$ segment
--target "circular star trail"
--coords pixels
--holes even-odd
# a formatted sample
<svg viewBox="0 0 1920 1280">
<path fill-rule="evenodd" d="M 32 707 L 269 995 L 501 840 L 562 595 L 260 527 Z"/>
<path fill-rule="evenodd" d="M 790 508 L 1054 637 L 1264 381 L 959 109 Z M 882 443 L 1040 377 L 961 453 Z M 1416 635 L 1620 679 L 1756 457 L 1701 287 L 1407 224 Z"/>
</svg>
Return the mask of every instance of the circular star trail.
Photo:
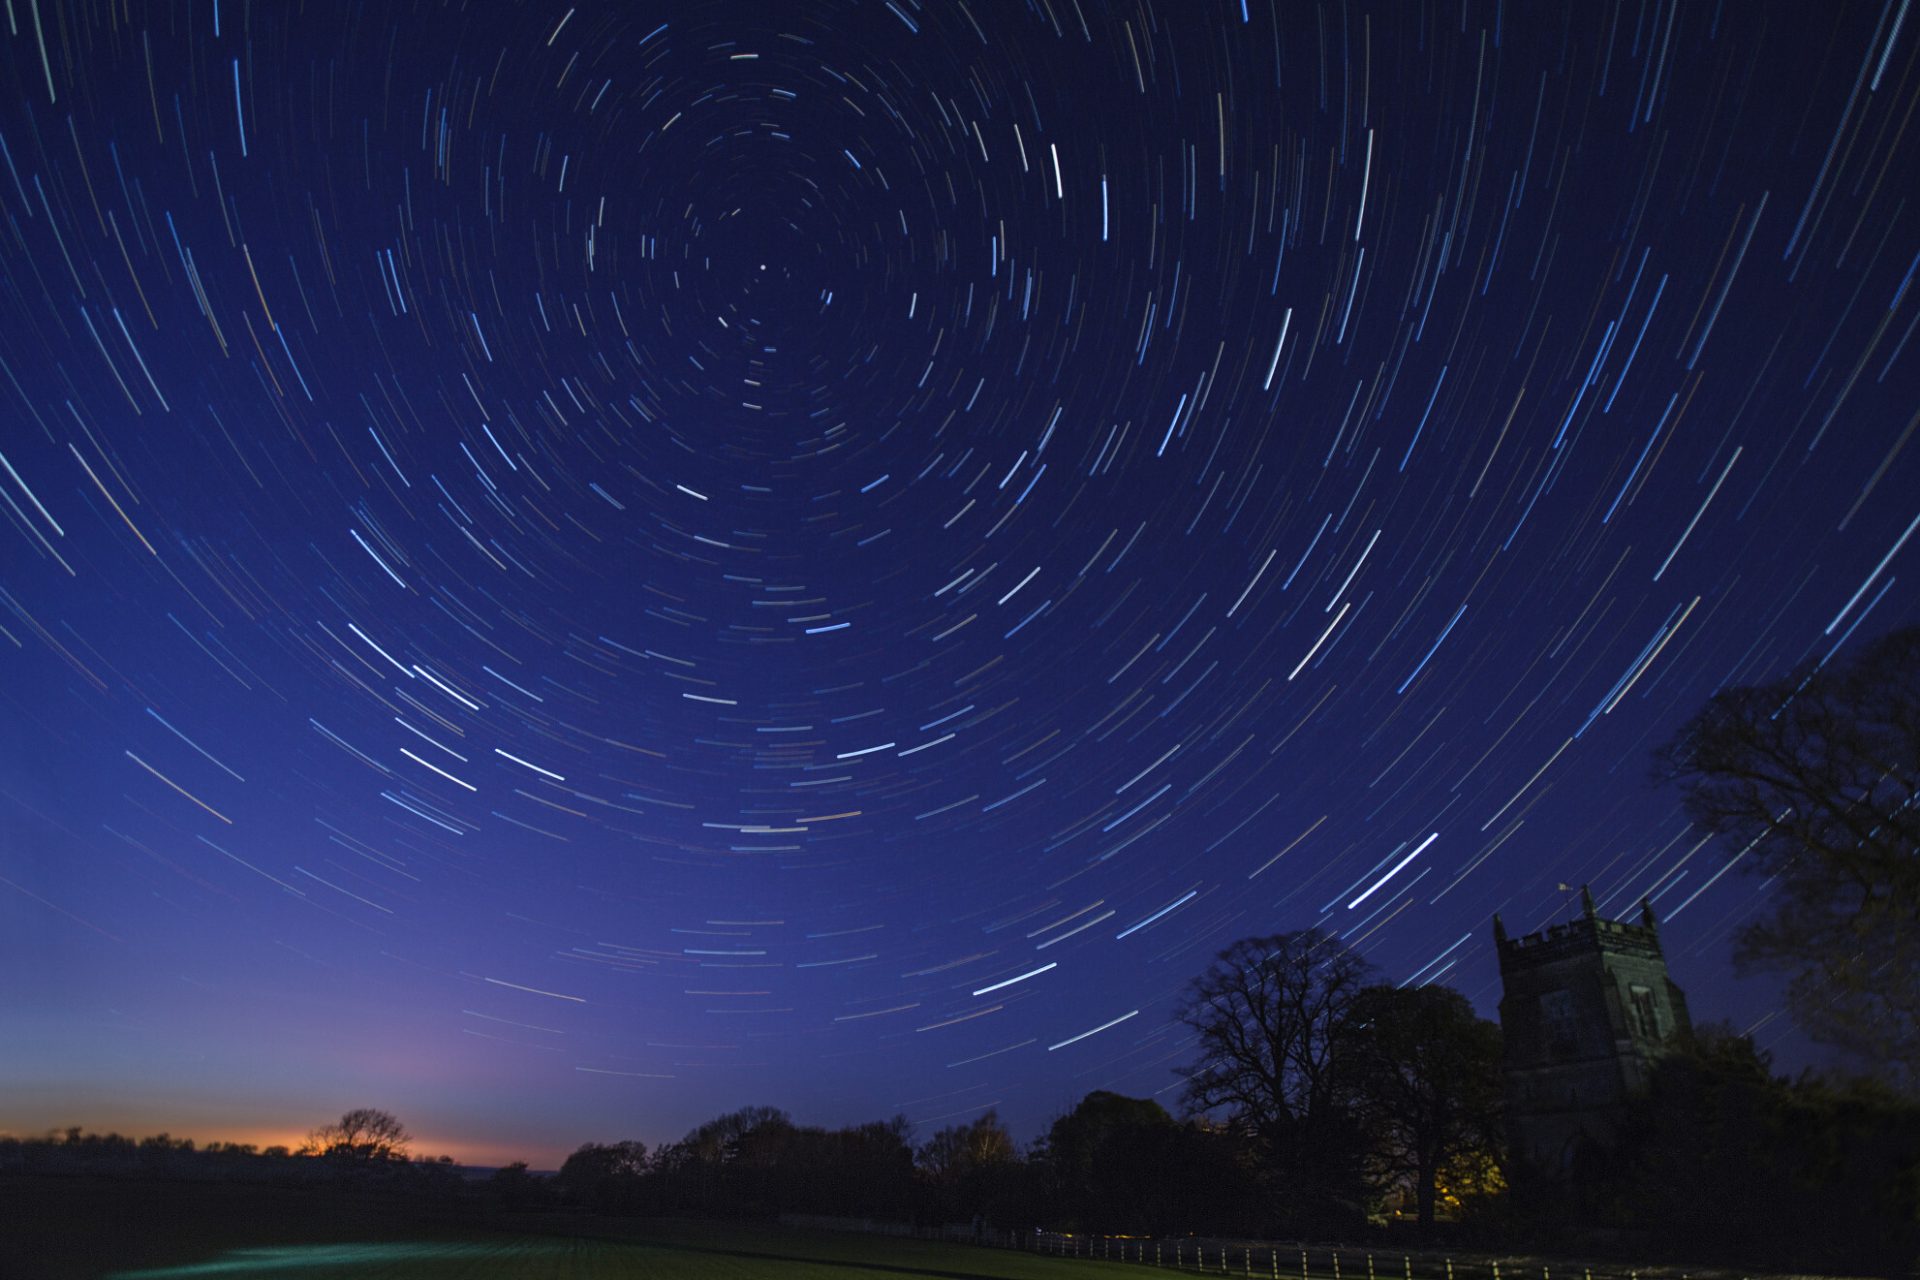
<svg viewBox="0 0 1920 1280">
<path fill-rule="evenodd" d="M 1774 993 L 1730 978 L 1727 936 L 1765 897 L 1648 777 L 1648 753 L 1715 690 L 1829 658 L 1916 617 L 1915 84 L 1915 29 L 1905 6 L 1364 6 L 1073 0 L 293 7 L 201 2 L 116 9 L 16 0 L 0 48 L 0 506 L 7 1020 L 30 1031 L 0 1051 L 20 1126 L 219 1114 L 292 1130 L 347 1103 L 390 1106 L 442 1145 L 552 1157 L 587 1138 L 667 1137 L 718 1111 L 763 1100 L 830 1123 L 900 1112 L 925 1127 L 997 1107 L 1025 1133 L 1093 1087 L 1169 1100 L 1191 1046 L 1169 1014 L 1181 986 L 1234 938 L 1320 924 L 1399 981 L 1446 981 L 1493 1010 L 1489 914 L 1537 928 L 1584 882 L 1612 915 L 1651 896 L 1700 1013 L 1765 1021 Z"/>
</svg>

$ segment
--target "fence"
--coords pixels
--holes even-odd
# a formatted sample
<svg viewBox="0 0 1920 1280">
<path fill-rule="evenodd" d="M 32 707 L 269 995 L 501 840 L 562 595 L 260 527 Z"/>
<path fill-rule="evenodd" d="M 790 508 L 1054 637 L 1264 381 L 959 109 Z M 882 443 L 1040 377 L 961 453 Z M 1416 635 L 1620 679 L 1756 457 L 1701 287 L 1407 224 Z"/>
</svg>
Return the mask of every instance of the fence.
<svg viewBox="0 0 1920 1280">
<path fill-rule="evenodd" d="M 1386 1254 L 1350 1249 L 1178 1237 L 1169 1239 L 1014 1230 L 960 1223 L 922 1226 L 853 1219 L 782 1215 L 782 1221 L 791 1225 L 1017 1249 L 1055 1257 L 1129 1264 L 1254 1280 L 1537 1280 L 1555 1280 L 1553 1263 L 1490 1259 L 1457 1260 L 1441 1255 Z M 1597 1275 L 1590 1267 L 1560 1267 L 1560 1280 L 1641 1280 L 1641 1269 L 1609 1270 Z M 1684 1273 L 1654 1267 L 1646 1275 L 1676 1275 L 1685 1280 Z"/>
</svg>

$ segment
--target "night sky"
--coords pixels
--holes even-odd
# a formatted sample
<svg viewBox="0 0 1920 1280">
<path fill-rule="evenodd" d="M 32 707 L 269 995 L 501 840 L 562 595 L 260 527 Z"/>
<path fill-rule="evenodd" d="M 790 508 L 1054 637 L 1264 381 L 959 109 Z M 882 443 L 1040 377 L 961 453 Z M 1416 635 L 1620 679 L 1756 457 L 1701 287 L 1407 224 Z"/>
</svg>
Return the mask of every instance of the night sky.
<svg viewBox="0 0 1920 1280">
<path fill-rule="evenodd" d="M 937 0 L 559 4 L 8 3 L 0 67 L 0 1124 L 284 1141 L 356 1104 L 393 1109 L 433 1152 L 552 1165 L 582 1140 L 670 1139 L 712 1114 L 761 1101 L 828 1125 L 905 1113 L 921 1136 L 995 1106 L 1023 1139 L 1095 1087 L 1178 1102 L 1179 989 L 1235 938 L 1320 924 L 1401 982 L 1445 981 L 1495 1011 L 1490 915 L 1526 931 L 1570 912 L 1568 882 L 1624 917 L 1649 893 L 1697 1019 L 1728 1018 L 1794 1064 L 1813 1060 L 1767 981 L 1734 979 L 1730 935 L 1767 897 L 1651 778 L 1650 753 L 1718 687 L 1767 680 L 1920 618 L 1918 14 L 1887 4 L 1278 5 L 1270 0 Z"/>
</svg>

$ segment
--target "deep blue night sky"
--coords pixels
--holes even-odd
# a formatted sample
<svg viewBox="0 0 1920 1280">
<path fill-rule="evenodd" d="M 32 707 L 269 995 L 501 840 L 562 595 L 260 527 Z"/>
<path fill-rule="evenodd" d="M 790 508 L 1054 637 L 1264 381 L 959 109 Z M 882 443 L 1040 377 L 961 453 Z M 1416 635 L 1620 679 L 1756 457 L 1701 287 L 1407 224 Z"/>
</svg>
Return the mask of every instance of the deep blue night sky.
<svg viewBox="0 0 1920 1280">
<path fill-rule="evenodd" d="M 1277 5 L 1268 0 L 784 0 L 780 3 L 88 5 L 12 0 L 0 44 L 0 1075 L 0 1129 L 79 1124 L 210 1138 L 295 1134 L 356 1104 L 392 1108 L 436 1151 L 550 1164 L 582 1140 L 661 1139 L 752 1101 L 827 1124 L 905 1113 L 921 1135 L 994 1105 L 1023 1138 L 1094 1087 L 1176 1101 L 1187 1041 L 1168 1016 L 1181 986 L 1236 937 L 1322 924 L 1396 981 L 1446 981 L 1494 1012 L 1490 914 L 1523 931 L 1564 914 L 1570 882 L 1620 916 L 1649 893 L 1698 1018 L 1727 1017 L 1796 1064 L 1810 1059 L 1766 983 L 1732 977 L 1729 936 L 1766 894 L 1650 780 L 1650 752 L 1717 687 L 1770 679 L 1918 619 L 1916 27 L 1905 0 L 1868 4 Z"/>
</svg>

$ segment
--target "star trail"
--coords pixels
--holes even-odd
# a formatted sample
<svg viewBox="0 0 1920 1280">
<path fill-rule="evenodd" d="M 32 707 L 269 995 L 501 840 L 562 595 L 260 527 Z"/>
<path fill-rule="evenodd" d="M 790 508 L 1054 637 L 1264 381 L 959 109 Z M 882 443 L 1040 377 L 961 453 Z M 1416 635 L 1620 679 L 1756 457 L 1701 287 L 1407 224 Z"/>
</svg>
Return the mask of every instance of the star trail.
<svg viewBox="0 0 1920 1280">
<path fill-rule="evenodd" d="M 709 0 L 695 4 L 8 3 L 0 55 L 0 724 L 0 1125 L 300 1131 L 354 1104 L 398 1111 L 432 1148 L 556 1159 L 583 1140 L 662 1139 L 750 1101 L 834 1124 L 901 1112 L 921 1127 L 997 1107 L 1023 1137 L 1095 1087 L 1172 1102 L 1191 1041 L 1169 1018 L 1179 989 L 1233 939 L 1320 923 L 1399 981 L 1454 984 L 1490 1015 L 1498 994 L 1488 917 L 1535 929 L 1589 882 L 1604 914 L 1652 897 L 1692 1006 L 1803 1053 L 1768 984 L 1733 978 L 1728 936 L 1766 897 L 1650 778 L 1650 752 L 1719 687 L 1767 680 L 1919 619 L 1920 351 L 1916 25 L 1907 3 L 1283 4 L 1270 0 Z"/>
</svg>

